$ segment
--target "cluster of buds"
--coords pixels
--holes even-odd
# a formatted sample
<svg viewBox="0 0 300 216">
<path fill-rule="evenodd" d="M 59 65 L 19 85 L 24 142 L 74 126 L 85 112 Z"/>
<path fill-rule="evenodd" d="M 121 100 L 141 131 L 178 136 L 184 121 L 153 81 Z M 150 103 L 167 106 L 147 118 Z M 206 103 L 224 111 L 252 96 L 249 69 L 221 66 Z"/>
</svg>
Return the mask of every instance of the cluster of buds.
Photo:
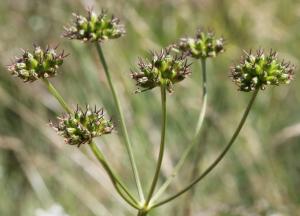
<svg viewBox="0 0 300 216">
<path fill-rule="evenodd" d="M 245 52 L 245 53 L 240 62 L 240 63 L 232 67 L 231 72 L 231 76 L 233 80 L 238 86 L 239 90 L 247 92 L 252 91 L 258 89 L 264 89 L 268 85 L 273 85 L 288 84 L 293 78 L 293 74 L 294 66 L 284 62 L 277 59 L 277 53 L 271 50 L 268 55 L 264 53 L 263 50 L 259 50 L 254 54 Z"/>
<path fill-rule="evenodd" d="M 170 53 L 170 49 L 164 49 L 157 53 L 153 52 L 151 60 L 144 60 L 140 59 L 138 65 L 138 71 L 133 71 L 130 76 L 136 81 L 136 85 L 143 88 L 142 90 L 138 89 L 137 92 L 145 91 L 153 88 L 159 86 L 165 86 L 170 93 L 173 92 L 173 84 L 181 81 L 187 77 L 190 73 L 190 65 L 187 61 L 186 55 L 173 55 Z"/>
<path fill-rule="evenodd" d="M 56 76 L 58 69 L 62 64 L 64 59 L 67 55 L 64 54 L 64 51 L 58 54 L 56 51 L 57 47 L 51 49 L 48 45 L 45 51 L 38 46 L 34 46 L 34 50 L 32 53 L 28 51 L 23 51 L 23 55 L 21 57 L 17 57 L 15 62 L 8 66 L 8 70 L 14 75 L 20 78 L 25 82 L 32 82 L 40 78 L 46 78 Z"/>
<path fill-rule="evenodd" d="M 203 59 L 211 57 L 215 57 L 220 53 L 224 52 L 224 40 L 222 37 L 217 39 L 214 33 L 210 31 L 207 32 L 199 30 L 196 35 L 195 38 L 182 38 L 179 43 L 174 47 L 178 49 L 182 52 L 186 53 L 190 56 L 196 59 Z"/>
<path fill-rule="evenodd" d="M 95 14 L 93 11 L 89 10 L 88 12 L 88 16 L 86 17 L 77 14 L 73 14 L 74 18 L 72 25 L 69 27 L 65 27 L 65 31 L 63 34 L 64 37 L 71 39 L 75 39 L 84 41 L 97 42 L 101 42 L 108 39 L 113 39 L 118 38 L 125 34 L 124 26 L 120 24 L 119 19 L 113 16 L 109 18 L 105 11 L 102 11 L 100 15 Z"/>
<path fill-rule="evenodd" d="M 111 120 L 107 120 L 104 118 L 103 109 L 97 110 L 95 106 L 95 110 L 91 110 L 88 105 L 84 111 L 77 106 L 77 108 L 74 113 L 66 114 L 61 117 L 58 117 L 59 121 L 57 125 L 50 123 L 50 124 L 58 133 L 60 135 L 64 137 L 67 144 L 80 146 L 81 144 L 90 143 L 94 137 L 102 136 L 102 135 L 111 133 L 114 127 Z"/>
</svg>

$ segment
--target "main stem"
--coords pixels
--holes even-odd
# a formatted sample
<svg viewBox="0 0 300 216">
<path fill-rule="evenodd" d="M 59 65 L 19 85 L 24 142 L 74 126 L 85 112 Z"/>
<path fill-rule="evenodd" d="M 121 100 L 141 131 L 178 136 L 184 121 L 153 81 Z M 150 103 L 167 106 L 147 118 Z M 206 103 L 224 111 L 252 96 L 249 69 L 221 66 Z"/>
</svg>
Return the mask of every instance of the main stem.
<svg viewBox="0 0 300 216">
<path fill-rule="evenodd" d="M 109 165 L 104 158 L 104 157 L 101 152 L 96 145 L 93 142 L 89 145 L 93 152 L 97 158 L 101 163 L 105 169 L 110 177 L 113 184 L 118 193 L 122 196 L 125 201 L 127 201 L 131 206 L 135 208 L 140 208 L 137 206 L 137 202 L 124 185 L 119 179 L 112 171 L 112 170 Z M 68 114 L 72 113 L 72 111 L 67 104 L 63 98 L 51 83 L 48 79 L 44 78 L 43 81 L 51 95 L 53 95 L 58 101 Z M 119 185 L 122 189 L 132 201 L 133 202 L 130 201 L 128 202 L 128 198 L 123 196 L 125 195 L 120 190 Z M 103 161 L 106 163 L 103 165 Z"/>
<path fill-rule="evenodd" d="M 121 109 L 120 103 L 114 86 L 112 82 L 112 81 L 108 68 L 101 46 L 98 42 L 96 45 L 99 57 L 104 69 L 105 74 L 110 88 L 112 93 L 113 97 L 117 110 L 118 114 L 120 118 L 121 126 L 121 130 L 124 137 L 126 148 L 129 156 L 131 167 L 133 172 L 136 185 L 141 202 L 144 202 L 144 197 L 142 188 L 138 172 L 133 154 L 131 142 L 130 142 L 128 134 L 126 125 L 125 124 L 123 113 Z"/>
<path fill-rule="evenodd" d="M 202 60 L 201 58 L 202 76 L 202 104 L 198 120 L 195 131 L 194 137 L 192 141 L 185 150 L 181 157 L 177 163 L 172 173 L 163 184 L 159 189 L 157 193 L 153 196 L 152 201 L 154 201 L 158 199 L 168 187 L 176 176 L 179 171 L 183 165 L 187 157 L 193 148 L 198 142 L 198 139 L 199 133 L 203 124 L 206 112 L 207 102 L 207 81 L 206 64 L 206 60 L 204 57 Z"/>
<path fill-rule="evenodd" d="M 239 124 L 232 137 L 224 149 L 221 153 L 209 167 L 197 178 L 191 183 L 183 189 L 174 195 L 168 198 L 167 198 L 160 202 L 150 207 L 152 209 L 167 203 L 173 200 L 186 192 L 191 188 L 198 183 L 206 176 L 216 167 L 226 154 L 236 139 L 242 128 L 250 111 L 253 104 L 258 93 L 259 89 L 257 89 L 253 94 L 251 99 L 245 111 Z"/>
<path fill-rule="evenodd" d="M 155 173 L 150 189 L 145 205 L 147 207 L 151 199 L 153 194 L 158 180 L 161 167 L 164 153 L 165 141 L 166 122 L 167 115 L 166 114 L 166 91 L 165 87 L 161 87 L 161 93 L 162 111 L 162 118 L 161 135 L 161 139 L 159 153 L 158 160 Z"/>
</svg>

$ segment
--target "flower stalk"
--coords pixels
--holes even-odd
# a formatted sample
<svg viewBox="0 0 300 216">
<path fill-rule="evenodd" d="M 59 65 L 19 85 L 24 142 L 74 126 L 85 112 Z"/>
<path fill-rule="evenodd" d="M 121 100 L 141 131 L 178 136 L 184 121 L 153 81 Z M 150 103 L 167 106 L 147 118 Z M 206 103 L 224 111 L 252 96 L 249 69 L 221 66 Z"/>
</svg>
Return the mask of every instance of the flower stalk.
<svg viewBox="0 0 300 216">
<path fill-rule="evenodd" d="M 102 49 L 100 43 L 96 43 L 96 46 L 100 60 L 104 69 L 105 74 L 111 91 L 113 96 L 114 101 L 117 109 L 117 112 L 120 118 L 121 125 L 121 129 L 125 142 L 126 149 L 129 156 L 131 167 L 133 172 L 136 185 L 141 202 L 145 201 L 144 200 L 144 197 L 140 179 L 139 176 L 134 157 L 131 143 L 129 139 L 128 133 L 123 114 L 119 100 L 114 86 L 111 77 Z"/>
<path fill-rule="evenodd" d="M 47 88 L 50 94 L 55 97 L 62 107 L 66 112 L 71 113 L 73 112 L 69 107 L 62 97 L 56 89 L 47 78 L 44 78 L 43 81 Z"/>
<path fill-rule="evenodd" d="M 195 131 L 194 139 L 196 139 L 198 136 L 204 121 L 205 116 L 206 112 L 207 102 L 207 81 L 206 64 L 206 59 L 204 58 L 201 59 L 202 75 L 202 105 L 198 120 L 197 125 Z"/>
<path fill-rule="evenodd" d="M 151 199 L 153 194 L 156 187 L 159 176 L 160 171 L 163 159 L 165 145 L 165 141 L 166 123 L 167 118 L 166 109 L 166 89 L 163 85 L 161 88 L 161 93 L 162 111 L 162 118 L 161 135 L 161 139 L 159 153 L 156 169 L 155 173 L 150 189 L 145 205 L 147 207 Z"/>
<path fill-rule="evenodd" d="M 139 209 L 138 201 L 132 196 L 128 190 L 121 181 L 115 174 L 112 170 L 110 166 L 106 160 L 103 154 L 96 144 L 96 143 L 92 141 L 89 145 L 94 154 L 103 167 L 106 171 L 110 178 L 117 191 L 126 202 L 134 208 L 137 209 Z M 122 191 L 122 189 L 126 194 L 125 196 Z"/>
<path fill-rule="evenodd" d="M 179 171 L 183 165 L 187 157 L 193 148 L 198 142 L 198 137 L 205 118 L 207 103 L 207 82 L 206 63 L 206 59 L 202 57 L 201 61 L 202 73 L 202 103 L 197 124 L 195 131 L 194 137 L 192 141 L 185 150 L 178 161 L 172 173 L 163 184 L 159 189 L 155 195 L 153 196 L 152 201 L 153 202 L 159 198 L 161 196 L 171 183 L 172 181 L 177 175 Z"/>
<path fill-rule="evenodd" d="M 224 52 L 224 38 L 216 38 L 214 33 L 210 31 L 206 32 L 202 30 L 198 30 L 195 38 L 181 38 L 178 44 L 176 44 L 172 47 L 176 50 L 186 54 L 188 56 L 197 60 L 200 59 L 202 71 L 202 104 L 199 115 L 193 139 L 192 140 L 181 156 L 174 169 L 172 173 L 163 184 L 158 191 L 154 196 L 152 200 L 153 202 L 159 198 L 168 187 L 176 176 L 183 165 L 187 157 L 193 148 L 198 142 L 198 137 L 204 121 L 206 112 L 207 102 L 207 79 L 206 62 L 208 58 L 213 58 L 220 54 Z"/>
<path fill-rule="evenodd" d="M 178 192 L 174 195 L 159 202 L 150 207 L 152 209 L 165 204 L 175 199 L 191 189 L 192 187 L 198 183 L 212 171 L 219 163 L 224 157 L 231 147 L 239 134 L 245 122 L 254 102 L 259 91 L 259 89 L 256 89 L 253 93 L 253 94 L 245 111 L 240 122 L 239 122 L 238 126 L 230 140 L 221 153 L 209 167 L 197 178 L 191 183 L 183 189 Z"/>
</svg>

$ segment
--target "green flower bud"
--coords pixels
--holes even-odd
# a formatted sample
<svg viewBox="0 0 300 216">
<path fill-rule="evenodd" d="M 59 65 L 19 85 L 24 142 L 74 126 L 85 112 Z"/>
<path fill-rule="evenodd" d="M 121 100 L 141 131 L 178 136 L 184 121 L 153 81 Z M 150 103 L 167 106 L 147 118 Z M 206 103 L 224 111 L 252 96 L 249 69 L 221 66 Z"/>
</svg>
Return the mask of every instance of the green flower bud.
<svg viewBox="0 0 300 216">
<path fill-rule="evenodd" d="M 95 106 L 95 110 L 91 110 L 88 105 L 85 110 L 80 109 L 77 105 L 77 108 L 74 113 L 63 115 L 62 117 L 58 117 L 59 121 L 57 125 L 50 123 L 50 124 L 58 133 L 60 135 L 64 137 L 67 144 L 81 146 L 79 145 L 91 142 L 93 138 L 107 134 L 111 133 L 114 127 L 111 120 L 107 120 L 104 118 L 103 109 L 97 110 Z"/>
<path fill-rule="evenodd" d="M 44 55 L 44 54 L 43 50 L 39 47 L 35 47 L 34 54 L 35 59 L 42 59 Z"/>
<path fill-rule="evenodd" d="M 26 68 L 26 64 L 21 62 L 22 63 L 16 63 L 16 67 L 18 70 L 25 69 Z"/>
<path fill-rule="evenodd" d="M 100 15 L 95 14 L 93 11 L 88 11 L 88 16 L 86 17 L 77 14 L 73 14 L 74 18 L 72 25 L 69 27 L 65 27 L 65 31 L 63 34 L 64 37 L 71 39 L 75 39 L 83 41 L 96 42 L 94 41 L 101 42 L 105 40 L 118 38 L 124 35 L 125 33 L 124 27 L 120 23 L 119 19 L 113 16 L 109 18 L 105 11 L 102 11 Z"/>
<path fill-rule="evenodd" d="M 23 55 L 21 57 L 17 57 L 15 62 L 8 66 L 8 70 L 14 75 L 20 78 L 25 82 L 32 82 L 40 78 L 52 77 L 56 75 L 58 70 L 59 66 L 62 65 L 63 61 L 66 56 L 63 51 L 59 54 L 56 53 L 55 49 L 48 47 L 43 51 L 39 46 L 34 46 L 34 49 L 32 53 L 28 51 L 24 51 Z"/>
<path fill-rule="evenodd" d="M 190 64 L 188 64 L 187 60 L 185 55 L 175 56 L 170 53 L 170 49 L 164 49 L 159 53 L 151 53 L 153 58 L 148 60 L 142 61 L 144 60 L 140 59 L 138 64 L 139 70 L 131 72 L 131 77 L 136 81 L 136 85 L 142 88 L 142 90 L 138 89 L 137 88 L 137 92 L 145 91 L 153 88 L 159 86 L 165 86 L 170 93 L 173 92 L 173 84 L 181 81 L 186 78 L 186 76 L 190 74 Z"/>
<path fill-rule="evenodd" d="M 241 59 L 240 63 L 232 67 L 231 72 L 231 76 L 233 80 L 238 86 L 239 90 L 247 92 L 256 90 L 257 89 L 265 89 L 267 85 L 273 85 L 288 84 L 293 78 L 293 74 L 294 66 L 289 63 L 286 63 L 277 59 L 277 52 L 271 51 L 266 55 L 262 50 L 258 50 L 255 54 L 245 52 Z"/>
<path fill-rule="evenodd" d="M 223 52 L 224 52 L 224 39 L 222 38 L 215 38 L 215 34 L 214 33 L 209 31 L 205 32 L 201 30 L 199 30 L 196 35 L 195 38 L 182 38 L 178 44 L 174 46 L 176 48 L 190 56 L 196 59 L 214 57 Z"/>
</svg>

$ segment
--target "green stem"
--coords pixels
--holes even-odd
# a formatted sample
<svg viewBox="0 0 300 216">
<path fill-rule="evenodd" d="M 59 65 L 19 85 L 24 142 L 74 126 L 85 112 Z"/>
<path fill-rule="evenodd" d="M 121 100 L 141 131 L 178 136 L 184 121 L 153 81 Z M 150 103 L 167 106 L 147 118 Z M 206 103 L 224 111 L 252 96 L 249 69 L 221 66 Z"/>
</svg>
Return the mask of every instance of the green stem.
<svg viewBox="0 0 300 216">
<path fill-rule="evenodd" d="M 148 215 L 148 211 L 139 210 L 137 216 L 147 216 Z"/>
<path fill-rule="evenodd" d="M 134 175 L 136 185 L 141 202 L 144 202 L 144 196 L 138 172 L 133 154 L 131 142 L 130 142 L 128 134 L 126 125 L 125 124 L 123 113 L 121 109 L 120 103 L 114 86 L 109 72 L 107 64 L 105 60 L 101 46 L 98 42 L 96 45 L 99 57 L 104 69 L 109 86 L 111 90 L 118 114 L 120 118 L 121 125 L 121 129 L 124 137 L 126 147 L 129 157 L 131 165 L 132 170 Z"/>
<path fill-rule="evenodd" d="M 65 110 L 66 112 L 71 113 L 72 113 L 72 111 L 68 106 L 67 104 L 62 97 L 50 82 L 47 78 L 44 78 L 43 81 L 45 84 L 48 90 L 57 100 L 60 104 Z"/>
<path fill-rule="evenodd" d="M 119 187 L 120 186 L 127 195 L 134 203 L 130 202 L 129 204 L 135 208 L 139 208 L 137 204 L 137 202 L 124 185 L 111 170 L 109 165 L 104 159 L 104 157 L 101 152 L 94 143 L 91 143 L 90 147 L 91 147 L 95 155 L 100 162 L 104 160 L 104 164 L 101 163 L 107 172 L 111 179 L 113 183 L 113 184 L 118 192 L 124 199 L 124 200 L 128 202 L 128 198 L 124 196 Z M 67 112 L 70 114 L 72 111 L 64 100 L 63 98 L 55 88 L 50 82 L 48 79 L 43 79 L 43 80 L 47 87 L 50 93 L 51 94 L 58 100 L 61 105 L 65 110 Z"/>
<path fill-rule="evenodd" d="M 209 167 L 197 178 L 191 183 L 183 189 L 172 196 L 163 200 L 160 202 L 150 207 L 152 209 L 167 203 L 173 200 L 186 192 L 195 185 L 206 176 L 216 167 L 226 154 L 236 139 L 242 128 L 250 111 L 253 104 L 258 93 L 259 89 L 257 89 L 253 94 L 251 99 L 246 109 L 238 126 L 229 142 L 221 153 Z"/>
<path fill-rule="evenodd" d="M 101 151 L 98 147 L 95 142 L 92 142 L 88 144 L 96 157 L 108 174 L 114 186 L 117 191 L 128 204 L 137 209 L 139 209 L 138 203 L 135 199 L 129 192 L 128 190 L 121 181 L 112 170 Z M 123 194 L 119 187 L 120 186 L 123 191 L 127 194 L 127 196 Z"/>
<path fill-rule="evenodd" d="M 197 143 L 198 139 L 197 139 L 205 118 L 207 103 L 207 85 L 206 64 L 206 59 L 201 59 L 202 73 L 202 106 L 200 111 L 198 120 L 197 125 L 195 131 L 194 137 L 192 141 L 185 150 L 181 157 L 177 163 L 172 173 L 163 184 L 159 189 L 157 193 L 153 196 L 152 201 L 151 199 L 152 202 L 158 199 L 168 187 L 176 176 L 183 165 L 187 157 L 193 148 Z"/>
<path fill-rule="evenodd" d="M 161 87 L 161 92 L 162 110 L 162 120 L 161 137 L 160 148 L 159 153 L 158 160 L 155 173 L 150 189 L 145 205 L 146 206 L 148 205 L 151 199 L 155 189 L 158 179 L 162 163 L 164 153 L 165 141 L 166 123 L 166 117 L 167 119 L 166 110 L 166 91 L 165 87 Z"/>
<path fill-rule="evenodd" d="M 207 82 L 206 65 L 206 60 L 204 57 L 202 60 L 201 58 L 202 74 L 202 86 L 203 90 L 202 95 L 202 105 L 198 120 L 197 127 L 196 125 L 195 136 L 194 134 L 195 140 L 199 134 L 200 131 L 203 124 L 206 112 L 207 102 Z"/>
</svg>

